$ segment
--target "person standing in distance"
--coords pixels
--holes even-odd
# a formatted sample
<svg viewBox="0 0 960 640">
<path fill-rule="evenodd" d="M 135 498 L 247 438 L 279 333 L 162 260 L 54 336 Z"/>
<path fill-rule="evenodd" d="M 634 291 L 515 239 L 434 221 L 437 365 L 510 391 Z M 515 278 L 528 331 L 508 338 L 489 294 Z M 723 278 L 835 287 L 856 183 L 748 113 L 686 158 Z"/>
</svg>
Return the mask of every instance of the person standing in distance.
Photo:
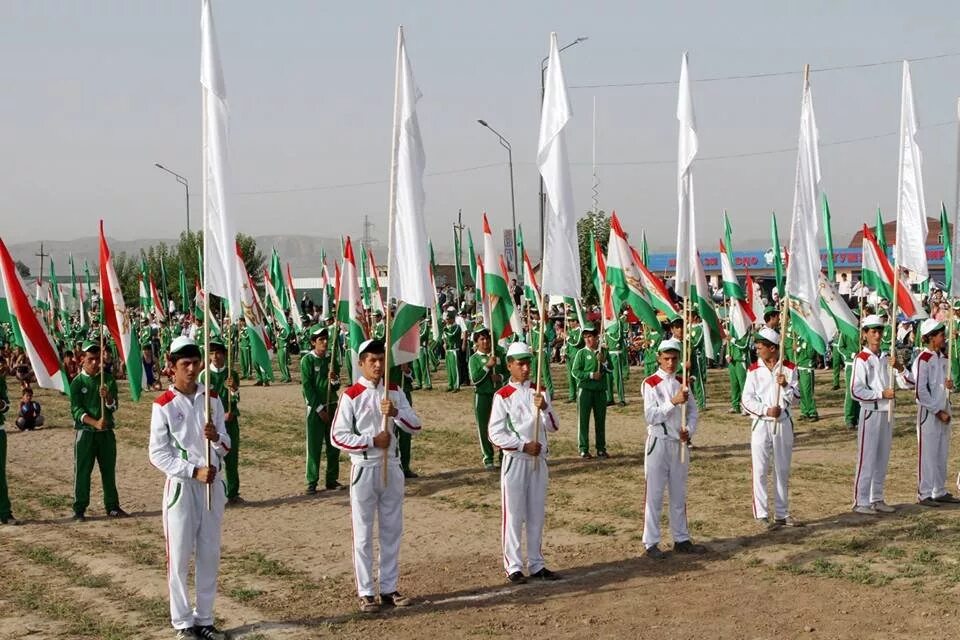
<svg viewBox="0 0 960 640">
<path fill-rule="evenodd" d="M 219 566 L 222 521 L 226 500 L 224 483 L 215 481 L 224 458 L 230 451 L 230 439 L 225 427 L 223 407 L 215 393 L 197 382 L 202 365 L 201 351 L 196 342 L 182 335 L 172 342 L 169 357 L 174 373 L 174 385 L 154 400 L 151 413 L 149 459 L 166 477 L 163 499 L 162 519 L 166 541 L 171 621 L 178 640 L 197 638 L 205 640 L 221 640 L 227 636 L 214 626 L 214 604 Z M 188 578 L 191 558 L 195 567 L 196 605 L 191 608 L 188 591 Z M 209 394 L 209 417 L 205 420 L 207 395 Z M 211 505 L 207 508 L 207 491 L 211 491 Z M 208 446 L 211 452 L 211 465 L 207 465 Z"/>
</svg>

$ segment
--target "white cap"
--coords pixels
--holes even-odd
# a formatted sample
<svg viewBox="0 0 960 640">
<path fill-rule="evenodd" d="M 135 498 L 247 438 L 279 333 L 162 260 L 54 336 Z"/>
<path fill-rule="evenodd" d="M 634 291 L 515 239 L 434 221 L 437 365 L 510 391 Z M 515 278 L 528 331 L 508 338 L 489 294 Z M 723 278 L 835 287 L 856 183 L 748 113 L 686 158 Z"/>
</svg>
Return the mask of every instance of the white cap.
<svg viewBox="0 0 960 640">
<path fill-rule="evenodd" d="M 383 341 L 376 339 L 368 339 L 361 343 L 358 348 L 357 355 L 361 355 L 370 349 L 371 346 L 377 345 L 381 348 L 384 348 Z"/>
<path fill-rule="evenodd" d="M 861 325 L 861 329 L 866 329 L 874 327 L 884 327 L 886 323 L 881 319 L 879 315 L 873 314 L 869 314 L 862 320 Z"/>
<path fill-rule="evenodd" d="M 768 327 L 764 326 L 757 332 L 758 338 L 777 346 L 780 344 L 780 336 L 778 332 Z"/>
<path fill-rule="evenodd" d="M 658 347 L 658 353 L 670 350 L 682 352 L 682 345 L 680 341 L 675 338 L 670 338 L 662 341 Z"/>
<path fill-rule="evenodd" d="M 179 336 L 172 341 L 170 348 L 170 353 L 176 353 L 186 347 L 191 347 L 199 348 L 195 340 L 192 339 L 187 336 Z"/>
<path fill-rule="evenodd" d="M 518 341 L 511 344 L 508 349 L 506 355 L 508 359 L 528 359 L 532 357 L 529 345 L 527 343 Z"/>
<path fill-rule="evenodd" d="M 927 336 L 939 330 L 944 330 L 944 324 L 932 318 L 928 318 L 923 320 L 920 326 L 920 330 L 921 336 Z"/>
</svg>

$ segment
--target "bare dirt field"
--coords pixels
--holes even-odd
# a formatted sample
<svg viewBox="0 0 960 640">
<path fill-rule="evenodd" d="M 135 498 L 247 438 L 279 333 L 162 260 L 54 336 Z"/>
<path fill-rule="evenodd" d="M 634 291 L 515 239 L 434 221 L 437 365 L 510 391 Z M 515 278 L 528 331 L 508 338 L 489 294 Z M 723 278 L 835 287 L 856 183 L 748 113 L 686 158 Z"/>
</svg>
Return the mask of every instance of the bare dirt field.
<svg viewBox="0 0 960 640">
<path fill-rule="evenodd" d="M 220 625 L 239 638 L 460 638 L 509 636 L 513 638 L 955 638 L 960 586 L 960 511 L 948 506 L 930 510 L 914 505 L 916 457 L 913 402 L 908 392 L 900 393 L 887 500 L 900 508 L 890 517 L 864 517 L 850 513 L 856 437 L 842 425 L 840 392 L 831 391 L 828 372 L 818 372 L 819 423 L 798 423 L 791 485 L 792 513 L 809 526 L 766 533 L 753 523 L 750 505 L 749 425 L 746 418 L 729 414 L 727 371 L 711 371 L 708 403 L 693 450 L 687 511 L 694 540 L 710 547 L 707 555 L 654 562 L 641 558 L 644 431 L 639 390 L 643 374 L 635 368 L 628 383 L 629 406 L 609 408 L 607 432 L 611 459 L 582 461 L 577 457 L 574 407 L 557 398 L 562 430 L 553 437 L 544 551 L 549 567 L 564 575 L 563 582 L 507 586 L 501 567 L 499 474 L 482 471 L 472 409 L 472 392 L 415 391 L 414 403 L 426 426 L 414 443 L 414 467 L 423 477 L 407 482 L 400 590 L 417 598 L 415 606 L 367 617 L 357 613 L 351 560 L 351 526 L 347 491 L 303 496 L 303 405 L 298 384 L 242 388 L 241 484 L 246 504 L 226 512 L 217 611 Z M 73 434 L 64 397 L 40 391 L 49 426 L 34 433 L 20 433 L 8 423 L 8 474 L 15 513 L 25 526 L 0 528 L 0 638 L 171 638 L 166 597 L 165 558 L 160 513 L 163 476 L 147 462 L 150 393 L 138 405 L 121 396 L 118 474 L 121 502 L 133 517 L 115 522 L 104 517 L 96 472 L 88 523 L 71 523 Z M 342 462 L 341 482 L 347 477 L 349 462 Z M 960 449 L 954 441 L 951 472 Z"/>
</svg>

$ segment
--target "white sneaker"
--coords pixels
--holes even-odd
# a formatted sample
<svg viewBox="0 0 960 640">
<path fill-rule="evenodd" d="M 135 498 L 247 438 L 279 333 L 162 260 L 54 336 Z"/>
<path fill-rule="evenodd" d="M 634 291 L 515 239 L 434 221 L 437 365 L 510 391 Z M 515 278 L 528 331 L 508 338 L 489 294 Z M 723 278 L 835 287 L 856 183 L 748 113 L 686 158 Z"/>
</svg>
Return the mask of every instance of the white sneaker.
<svg viewBox="0 0 960 640">
<path fill-rule="evenodd" d="M 856 513 L 866 515 L 877 515 L 878 511 L 872 506 L 864 505 L 857 505 L 853 507 L 853 512 Z"/>
<path fill-rule="evenodd" d="M 870 506 L 877 512 L 884 513 L 893 513 L 897 510 L 895 508 L 887 504 L 883 501 L 879 501 L 874 503 Z"/>
</svg>

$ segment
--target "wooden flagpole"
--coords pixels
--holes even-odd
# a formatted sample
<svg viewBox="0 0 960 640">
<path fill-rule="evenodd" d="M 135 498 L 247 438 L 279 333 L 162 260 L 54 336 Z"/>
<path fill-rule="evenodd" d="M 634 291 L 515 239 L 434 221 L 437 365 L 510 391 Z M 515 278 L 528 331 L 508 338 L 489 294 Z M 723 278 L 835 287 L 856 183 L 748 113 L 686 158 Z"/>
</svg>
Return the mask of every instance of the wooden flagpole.
<svg viewBox="0 0 960 640">
<path fill-rule="evenodd" d="M 389 184 L 388 247 L 388 270 L 393 269 L 394 235 L 394 227 L 396 212 L 397 171 L 398 167 L 397 149 L 399 140 L 399 90 L 401 66 L 401 57 L 403 38 L 403 26 L 399 25 L 397 37 L 392 142 Z M 391 302 L 391 278 L 388 274 L 387 291 L 387 299 L 385 313 L 385 348 L 384 371 L 384 400 L 389 398 L 391 347 L 391 325 L 392 321 Z M 382 479 L 384 488 L 388 483 L 388 473 L 387 464 L 389 453 L 389 447 L 384 453 L 384 458 L 382 470 Z M 382 432 L 388 432 L 389 416 L 383 415 Z"/>
<path fill-rule="evenodd" d="M 681 354 L 681 362 L 683 367 L 682 382 L 682 389 L 688 390 L 689 386 L 689 373 L 690 367 L 687 361 L 689 355 L 689 300 L 691 293 L 691 289 L 688 285 L 683 304 L 683 330 Z M 681 406 L 681 434 L 687 431 L 687 400 Z M 681 464 L 686 461 L 686 445 L 681 439 L 679 456 Z"/>
</svg>

